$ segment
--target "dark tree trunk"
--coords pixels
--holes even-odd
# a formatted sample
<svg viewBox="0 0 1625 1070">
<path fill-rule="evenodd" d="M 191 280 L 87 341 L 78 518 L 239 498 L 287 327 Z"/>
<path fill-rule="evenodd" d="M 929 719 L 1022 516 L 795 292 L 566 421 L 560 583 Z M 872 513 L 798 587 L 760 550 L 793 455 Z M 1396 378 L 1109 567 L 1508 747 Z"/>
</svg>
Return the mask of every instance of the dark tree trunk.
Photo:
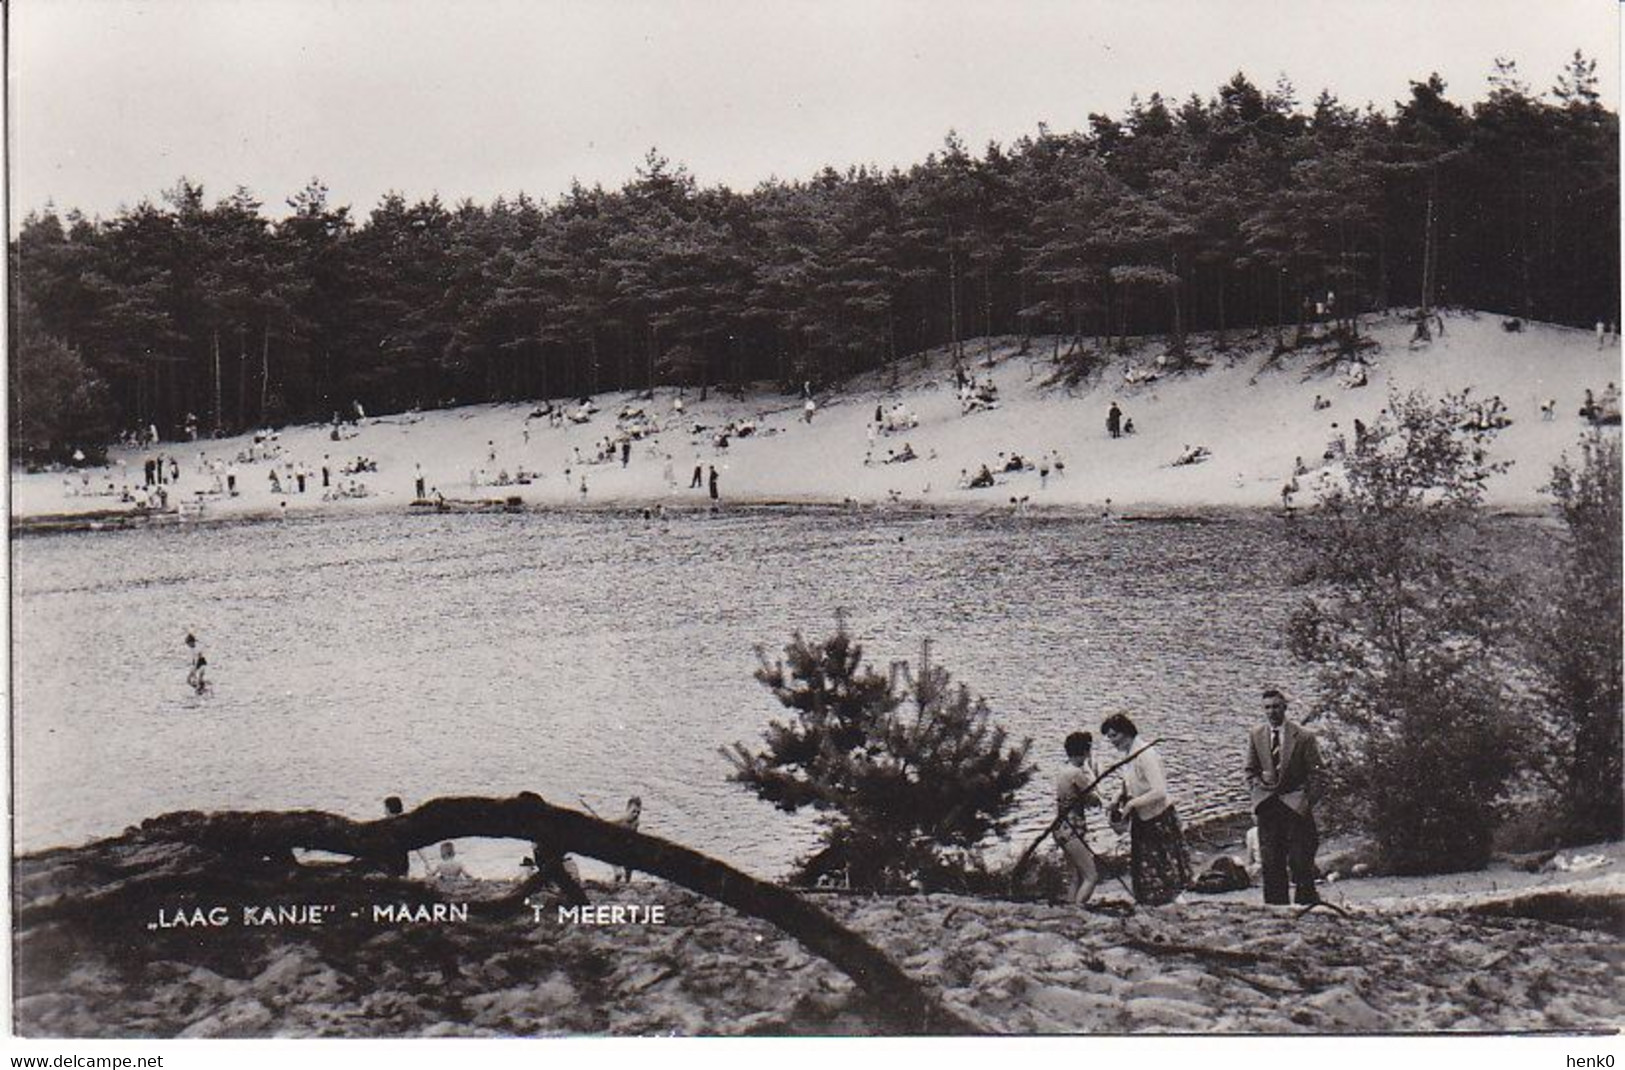
<svg viewBox="0 0 1625 1070">
<path fill-rule="evenodd" d="M 246 352 L 246 333 L 243 328 L 239 328 L 238 380 L 237 419 L 239 426 L 247 426 L 246 411 L 248 358 Z"/>
<path fill-rule="evenodd" d="M 269 323 L 265 327 L 262 342 L 261 386 L 259 404 L 259 420 L 263 425 L 266 421 L 266 414 L 269 391 Z"/>
<path fill-rule="evenodd" d="M 1176 248 L 1172 256 L 1171 265 L 1174 280 L 1171 287 L 1172 307 L 1172 341 L 1171 350 L 1176 357 L 1183 358 L 1186 352 L 1182 288 L 1183 282 L 1180 275 L 1181 259 Z"/>
<path fill-rule="evenodd" d="M 222 431 L 223 424 L 221 370 L 219 332 L 217 327 L 212 333 L 213 351 L 214 405 L 214 428 L 217 435 Z"/>
</svg>

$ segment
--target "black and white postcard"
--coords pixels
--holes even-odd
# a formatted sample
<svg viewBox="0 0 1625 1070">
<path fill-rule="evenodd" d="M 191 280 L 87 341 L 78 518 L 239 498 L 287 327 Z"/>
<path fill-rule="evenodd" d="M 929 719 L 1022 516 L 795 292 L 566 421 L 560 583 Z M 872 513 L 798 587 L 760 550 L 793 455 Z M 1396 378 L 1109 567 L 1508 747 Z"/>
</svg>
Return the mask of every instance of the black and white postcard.
<svg viewBox="0 0 1625 1070">
<path fill-rule="evenodd" d="M 86 1040 L 1068 1035 L 1098 1038 L 1556 1035 L 1553 1060 L 1617 1050 L 1625 883 L 1621 790 L 1619 11 L 1601 0 L 1417 0 L 1411 3 L 558 0 L 20 0 L 7 6 L 11 1036 L 40 1055 Z"/>
</svg>

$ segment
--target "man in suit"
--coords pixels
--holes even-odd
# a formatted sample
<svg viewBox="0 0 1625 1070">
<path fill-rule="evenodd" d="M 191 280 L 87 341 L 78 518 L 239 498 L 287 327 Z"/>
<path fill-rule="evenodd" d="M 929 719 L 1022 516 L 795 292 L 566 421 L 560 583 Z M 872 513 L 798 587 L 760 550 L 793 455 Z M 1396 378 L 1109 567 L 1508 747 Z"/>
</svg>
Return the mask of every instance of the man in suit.
<svg viewBox="0 0 1625 1070">
<path fill-rule="evenodd" d="M 1320 789 L 1321 759 L 1315 734 L 1286 718 L 1287 700 L 1280 691 L 1272 688 L 1262 694 L 1267 723 L 1251 731 L 1246 766 L 1248 784 L 1259 835 L 1264 897 L 1265 904 L 1287 904 L 1289 874 L 1296 902 L 1304 906 L 1318 901 L 1314 860 L 1319 837 L 1311 809 Z"/>
</svg>

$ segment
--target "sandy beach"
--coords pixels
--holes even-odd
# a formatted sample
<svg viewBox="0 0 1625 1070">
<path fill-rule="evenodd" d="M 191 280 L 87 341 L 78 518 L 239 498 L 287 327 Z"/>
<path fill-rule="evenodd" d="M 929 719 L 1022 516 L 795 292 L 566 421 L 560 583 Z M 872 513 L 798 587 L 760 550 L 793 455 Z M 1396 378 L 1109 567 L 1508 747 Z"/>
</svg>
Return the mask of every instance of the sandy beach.
<svg viewBox="0 0 1625 1070">
<path fill-rule="evenodd" d="M 1588 331 L 1531 323 L 1509 333 L 1495 314 L 1447 313 L 1445 335 L 1413 349 L 1410 324 L 1398 313 L 1368 319 L 1367 385 L 1352 389 L 1330 342 L 1272 357 L 1273 334 L 1234 337 L 1222 353 L 1211 336 L 1192 337 L 1197 367 L 1177 374 L 1159 373 L 1162 342 L 1146 342 L 1076 386 L 1055 382 L 1054 339 L 1034 339 L 1024 355 L 1016 338 L 969 341 L 964 368 L 997 391 L 996 406 L 962 414 L 949 353 L 941 349 L 849 382 L 815 389 L 810 423 L 801 396 L 756 389 L 743 396 L 661 387 L 650 397 L 636 393 L 599 394 L 585 423 L 531 416 L 548 401 L 369 416 L 343 427 L 336 442 L 328 425 L 284 427 L 256 444 L 252 435 L 112 450 L 107 468 L 12 474 L 13 519 L 131 509 L 107 488 L 140 487 L 144 460 L 162 453 L 181 469 L 168 504 L 189 503 L 188 520 L 409 509 L 420 468 L 427 494 L 465 503 L 518 498 L 522 508 L 709 508 L 705 479 L 716 468 L 719 506 L 766 503 L 908 505 L 967 510 L 1060 509 L 1117 512 L 1279 507 L 1283 485 L 1300 459 L 1307 469 L 1302 504 L 1331 440 L 1377 418 L 1393 390 L 1502 399 L 1512 423 L 1496 437 L 1495 456 L 1514 464 L 1489 484 L 1487 505 L 1498 509 L 1541 510 L 1552 466 L 1580 438 L 1583 393 L 1619 380 L 1620 349 L 1599 347 Z M 238 496 L 216 494 L 208 463 L 236 465 Z M 633 442 L 623 464 L 619 448 L 599 462 L 599 447 L 634 426 L 651 432 Z M 1115 401 L 1136 433 L 1111 439 L 1104 420 Z M 995 473 L 995 486 L 965 490 L 960 483 L 985 464 Z M 869 435 L 877 409 L 902 426 Z M 1208 451 L 1198 464 L 1173 463 L 1194 446 Z M 350 475 L 341 471 L 360 458 L 377 467 Z M 334 497 L 353 480 L 366 496 Z M 296 491 L 295 468 L 309 472 L 303 494 Z M 581 412 L 576 399 L 553 399 L 569 413 Z M 695 467 L 704 466 L 701 488 L 690 488 Z M 1004 472 L 1014 454 L 1030 467 Z M 908 447 L 917 459 L 887 462 Z M 717 436 L 732 426 L 725 448 Z"/>
</svg>

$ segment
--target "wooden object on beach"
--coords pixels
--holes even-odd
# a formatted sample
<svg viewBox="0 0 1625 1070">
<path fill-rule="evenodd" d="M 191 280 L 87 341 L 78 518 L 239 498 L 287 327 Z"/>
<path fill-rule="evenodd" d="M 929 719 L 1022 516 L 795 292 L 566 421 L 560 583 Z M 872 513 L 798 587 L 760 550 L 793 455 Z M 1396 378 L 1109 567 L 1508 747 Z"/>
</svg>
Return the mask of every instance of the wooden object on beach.
<svg viewBox="0 0 1625 1070">
<path fill-rule="evenodd" d="M 139 525 L 175 523 L 181 519 L 181 512 L 175 505 L 164 508 L 125 508 L 11 517 L 10 531 L 14 534 L 29 534 L 120 529 Z"/>
<path fill-rule="evenodd" d="M 524 504 L 522 497 L 518 495 L 510 495 L 503 498 L 463 499 L 446 498 L 440 499 L 415 499 L 410 504 L 410 511 L 416 513 L 430 512 L 437 513 L 458 513 L 523 512 Z"/>
</svg>

